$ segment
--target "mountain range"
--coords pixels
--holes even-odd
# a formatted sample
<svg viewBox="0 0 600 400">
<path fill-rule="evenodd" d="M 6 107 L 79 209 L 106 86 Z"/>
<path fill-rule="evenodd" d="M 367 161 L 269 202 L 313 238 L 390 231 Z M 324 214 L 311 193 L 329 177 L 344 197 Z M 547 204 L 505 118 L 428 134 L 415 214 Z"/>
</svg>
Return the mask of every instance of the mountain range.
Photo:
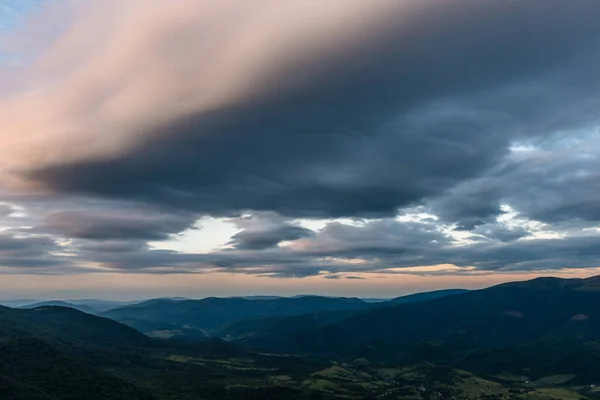
<svg viewBox="0 0 600 400">
<path fill-rule="evenodd" d="M 588 279 L 571 279 L 540 278 L 531 281 L 505 284 L 482 290 L 465 292 L 421 302 L 398 304 L 394 306 L 380 307 L 357 313 L 328 313 L 310 318 L 281 319 L 277 321 L 229 328 L 229 340 L 237 340 L 247 346 L 271 351 L 294 352 L 335 356 L 358 357 L 390 362 L 407 362 L 424 361 L 447 363 L 489 373 L 507 371 L 518 373 L 534 369 L 559 373 L 571 373 L 592 378 L 586 371 L 589 367 L 600 368 L 600 280 L 600 276 Z"/>
<path fill-rule="evenodd" d="M 353 312 L 400 303 L 411 303 L 458 294 L 466 291 L 461 289 L 453 289 L 409 295 L 382 302 L 367 301 L 357 298 L 333 297 L 306 295 L 286 297 L 255 296 L 248 298 L 220 298 L 212 297 L 199 300 L 181 299 L 154 299 L 124 307 L 116 308 L 100 314 L 104 316 L 129 325 L 146 333 L 161 327 L 162 329 L 197 330 L 210 335 L 217 335 L 219 331 L 239 322 L 275 318 L 290 317 L 327 312 L 349 311 Z"/>
<path fill-rule="evenodd" d="M 416 294 L 376 303 L 356 299 L 309 296 L 290 298 L 155 299 L 93 315 L 55 302 L 28 309 L 0 307 L 0 391 L 6 399 L 185 399 L 273 399 L 408 398 L 472 398 L 529 399 L 596 398 L 600 366 L 600 276 L 587 279 L 541 278 L 470 291 L 460 289 Z"/>
</svg>

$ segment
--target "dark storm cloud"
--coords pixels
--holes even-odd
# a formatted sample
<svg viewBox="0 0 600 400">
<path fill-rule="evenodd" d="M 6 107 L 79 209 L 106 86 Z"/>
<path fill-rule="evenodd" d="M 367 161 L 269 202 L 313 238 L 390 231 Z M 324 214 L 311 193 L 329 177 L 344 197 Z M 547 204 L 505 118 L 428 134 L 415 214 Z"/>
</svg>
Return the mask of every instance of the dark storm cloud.
<svg viewBox="0 0 600 400">
<path fill-rule="evenodd" d="M 277 42 L 280 23 L 251 45 L 268 48 L 258 63 L 246 63 L 246 57 L 221 59 L 223 49 L 236 53 L 239 37 L 218 34 L 235 30 L 227 12 L 208 25 L 224 27 L 209 36 L 175 22 L 130 37 L 178 38 L 173 54 L 155 46 L 162 40 L 144 41 L 134 52 L 136 60 L 115 60 L 116 70 L 93 69 L 91 90 L 85 77 L 67 86 L 76 90 L 58 110 L 71 109 L 78 98 L 84 126 L 66 124 L 67 136 L 56 139 L 56 154 L 40 145 L 42 155 L 26 153 L 25 161 L 10 169 L 30 203 L 28 220 L 36 227 L 18 231 L 69 238 L 73 262 L 94 263 L 111 271 L 161 273 L 228 272 L 285 278 L 321 275 L 329 279 L 359 279 L 361 272 L 398 273 L 406 267 L 455 264 L 464 274 L 594 267 L 600 258 L 600 235 L 594 228 L 600 220 L 600 140 L 598 111 L 600 107 L 600 2 L 593 0 L 538 0 L 526 1 L 436 0 L 427 3 L 416 0 L 385 14 L 379 30 L 360 43 L 327 48 L 327 52 L 311 52 L 311 41 Z M 164 240 L 190 227 L 199 215 L 227 216 L 241 230 L 230 238 L 228 249 L 197 255 L 154 249 L 147 242 Z M 0 265 L 38 265 L 57 262 L 50 254 L 61 250 L 48 238 L 0 238 Z M 221 72 L 235 94 L 225 93 L 226 102 L 197 102 L 197 84 L 221 79 Z M 295 218 L 357 217 L 353 224 L 334 222 L 315 232 L 299 225 Z M 404 222 L 391 218 L 400 212 L 418 209 L 438 217 Z M 113 98 L 118 106 L 115 119 L 85 118 L 86 109 L 101 110 L 101 116 L 114 112 Z M 347 24 L 342 36 L 356 39 L 366 23 Z M 31 185 L 55 200 L 31 201 L 27 191 Z M 213 50 L 219 75 L 206 74 L 199 66 L 212 60 Z M 96 105 L 97 85 L 107 89 L 107 100 Z M 520 222 L 503 223 L 508 205 Z M 552 234 L 540 235 L 531 227 L 537 223 Z M 212 45 L 196 44 L 197 37 L 210 37 Z M 143 16 L 147 3 L 131 1 Z M 179 104 L 203 104 L 175 113 Z M 0 217 L 10 210 L 0 205 Z M 156 60 L 168 60 L 169 69 Z"/>
<path fill-rule="evenodd" d="M 451 260 L 460 266 L 471 265 L 482 271 L 531 271 L 551 269 L 576 268 L 591 268 L 599 266 L 600 252 L 600 236 L 597 232 L 593 234 L 562 238 L 551 238 L 487 245 L 481 244 L 468 248 L 464 252 L 454 251 L 455 255 Z"/>
<path fill-rule="evenodd" d="M 245 250 L 259 250 L 274 247 L 284 241 L 290 241 L 295 240 L 313 235 L 311 230 L 297 226 L 286 225 L 270 230 L 255 231 L 249 230 L 242 231 L 232 236 L 229 245 L 233 245 L 236 249 Z"/>
<path fill-rule="evenodd" d="M 232 236 L 227 244 L 238 250 L 262 250 L 275 247 L 285 241 L 292 241 L 307 237 L 313 236 L 314 232 L 309 229 L 299 226 L 289 222 L 284 218 L 277 214 L 272 212 L 261 212 L 230 219 L 228 220 L 241 230 Z"/>
<path fill-rule="evenodd" d="M 442 195 L 461 182 L 479 176 L 500 163 L 513 140 L 567 127 L 586 126 L 597 106 L 600 26 L 600 3 L 591 0 L 551 1 L 482 2 L 478 1 L 435 2 L 435 6 L 418 8 L 413 21 L 403 21 L 365 48 L 323 60 L 316 58 L 303 60 L 307 70 L 301 85 L 285 85 L 299 70 L 279 71 L 258 95 L 222 109 L 164 122 L 160 127 L 149 128 L 148 140 L 119 155 L 102 160 L 71 162 L 32 171 L 30 177 L 59 192 L 138 200 L 215 215 L 229 215 L 244 210 L 269 210 L 292 216 L 319 217 L 392 215 L 401 207 Z M 465 220 L 464 229 L 472 228 L 497 209 L 490 204 L 466 217 L 455 211 L 456 217 Z"/>
<path fill-rule="evenodd" d="M 313 238 L 307 238 L 296 243 L 294 247 L 302 253 L 316 257 L 328 256 L 346 258 L 370 258 L 377 257 L 383 259 L 391 257 L 415 257 L 441 245 L 451 245 L 451 240 L 448 236 L 437 230 L 436 225 L 429 223 L 420 223 L 400 222 L 393 220 L 377 220 L 358 225 L 349 225 L 337 222 L 330 223 Z"/>
<path fill-rule="evenodd" d="M 60 247 L 51 239 L 46 237 L 18 237 L 5 233 L 0 233 L 0 267 L 9 268 L 26 268 L 33 269 L 43 267 L 68 267 L 69 261 L 65 258 L 53 255 L 52 252 L 60 251 Z"/>
<path fill-rule="evenodd" d="M 173 251 L 152 249 L 142 242 L 116 241 L 76 243 L 78 260 L 96 263 L 112 271 L 158 273 L 197 273 L 220 272 L 246 274 L 279 278 L 321 275 L 328 278 L 351 276 L 361 273 L 470 274 L 556 270 L 568 268 L 597 268 L 600 257 L 600 232 L 592 230 L 564 237 L 541 236 L 524 240 L 531 232 L 523 233 L 521 227 L 510 228 L 501 224 L 482 226 L 472 241 L 458 243 L 447 234 L 434 230 L 431 223 L 405 222 L 385 220 L 367 222 L 359 226 L 331 223 L 313 236 L 297 240 L 286 246 L 258 250 L 238 249 L 227 249 L 204 254 L 186 254 Z M 445 267 L 438 271 L 402 270 L 411 267 L 437 266 L 441 264 L 452 264 L 459 268 L 450 271 Z"/>
<path fill-rule="evenodd" d="M 570 146 L 564 151 L 549 151 L 545 154 L 538 156 L 533 155 L 530 162 L 522 164 L 520 169 L 505 177 L 502 187 L 515 190 L 504 194 L 508 200 L 518 210 L 534 219 L 549 223 L 561 223 L 569 221 L 600 222 L 600 172 L 600 160 L 598 156 L 598 144 L 600 144 L 600 134 L 582 141 L 580 146 Z"/>
<path fill-rule="evenodd" d="M 71 238 L 98 240 L 130 239 L 135 240 L 165 240 L 172 234 L 176 234 L 190 227 L 193 222 L 193 217 L 179 215 L 148 213 L 144 214 L 131 212 L 125 213 L 115 210 L 109 212 L 99 213 L 94 211 L 82 212 L 63 212 L 49 215 L 40 226 L 32 230 L 39 233 L 50 233 Z"/>
<path fill-rule="evenodd" d="M 33 238 L 20 238 L 7 234 L 0 234 L 0 250 L 5 254 L 25 255 L 34 253 L 38 251 L 44 251 L 55 247 L 55 243 L 51 239 L 39 237 Z"/>
<path fill-rule="evenodd" d="M 496 217 L 503 214 L 501 204 L 509 205 L 524 217 L 554 225 L 584 228 L 594 227 L 600 220 L 600 173 L 600 158 L 598 152 L 600 148 L 600 135 L 596 126 L 581 134 L 575 133 L 564 133 L 558 138 L 535 143 L 537 147 L 522 151 L 494 171 L 479 178 L 461 183 L 445 196 L 429 202 L 430 211 L 450 222 L 457 221 L 460 229 L 477 230 L 476 226 L 494 222 Z"/>
<path fill-rule="evenodd" d="M 485 238 L 489 240 L 498 240 L 502 242 L 509 242 L 526 237 L 532 235 L 526 228 L 521 226 L 509 228 L 505 226 L 498 224 L 486 224 L 484 225 L 480 225 L 475 228 L 470 232 L 476 235 L 480 235 Z"/>
</svg>

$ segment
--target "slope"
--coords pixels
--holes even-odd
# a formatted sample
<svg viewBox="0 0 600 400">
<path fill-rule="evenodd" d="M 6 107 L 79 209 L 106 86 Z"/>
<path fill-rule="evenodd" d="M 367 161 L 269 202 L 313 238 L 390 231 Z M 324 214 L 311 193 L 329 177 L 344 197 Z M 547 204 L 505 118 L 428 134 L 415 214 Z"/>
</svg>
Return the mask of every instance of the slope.
<svg viewBox="0 0 600 400">
<path fill-rule="evenodd" d="M 279 351 L 368 357 L 372 359 L 392 361 L 428 361 L 460 363 L 472 368 L 490 370 L 529 366 L 538 367 L 552 363 L 553 368 L 582 371 L 586 365 L 600 366 L 596 341 L 600 336 L 600 277 L 570 280 L 546 278 L 524 282 L 504 284 L 483 290 L 468 292 L 434 300 L 375 309 L 362 312 L 324 326 L 299 326 L 282 337 L 281 328 L 244 340 L 247 346 Z M 586 362 L 573 354 L 586 353 Z"/>
<path fill-rule="evenodd" d="M 43 301 L 45 302 L 40 302 L 19 307 L 21 308 L 30 309 L 41 307 L 54 306 L 72 308 L 85 313 L 92 314 L 96 314 L 100 311 L 86 305 L 78 305 L 70 303 L 63 301 Z"/>
<path fill-rule="evenodd" d="M 296 333 L 300 330 L 305 330 L 323 327 L 336 323 L 365 311 L 365 308 L 345 311 L 328 311 L 289 317 L 275 317 L 253 320 L 246 320 L 230 324 L 214 333 L 219 336 L 243 344 L 248 341 L 255 340 L 252 345 L 256 347 L 263 337 L 268 341 L 270 346 L 274 346 L 276 342 L 285 341 L 287 336 Z M 369 302 L 369 310 L 391 307 L 400 304 L 416 303 L 468 292 L 464 289 L 448 289 L 429 292 L 418 293 L 377 302 Z"/>
<path fill-rule="evenodd" d="M 464 293 L 469 291 L 465 289 L 445 289 L 443 290 L 439 290 L 427 292 L 417 293 L 403 296 L 392 299 L 387 302 L 389 304 L 400 304 L 413 303 L 432 300 L 445 297 Z"/>
<path fill-rule="evenodd" d="M 51 306 L 32 309 L 13 309 L 5 307 L 0 307 L 0 337 L 15 337 L 32 336 L 42 338 L 52 343 L 67 343 L 109 348 L 118 348 L 149 345 L 151 341 L 148 337 L 129 327 L 109 319 L 87 314 L 71 308 Z"/>
<path fill-rule="evenodd" d="M 200 300 L 186 300 L 182 301 L 166 300 L 155 300 L 117 309 L 101 314 L 112 319 L 126 323 L 132 319 L 171 324 L 176 326 L 199 329 L 209 332 L 213 332 L 223 328 L 228 325 L 239 321 L 275 317 L 283 317 L 330 311 L 363 310 L 374 306 L 356 298 L 332 298 L 316 296 L 306 296 L 297 298 L 260 299 L 250 300 L 239 298 L 208 298 Z"/>
<path fill-rule="evenodd" d="M 152 396 L 135 386 L 108 374 L 98 369 L 87 366 L 62 353 L 42 340 L 30 338 L 17 338 L 0 340 L 0 391 L 2 400 L 72 400 L 80 399 L 93 400 L 126 399 L 138 400 L 152 400 Z"/>
</svg>

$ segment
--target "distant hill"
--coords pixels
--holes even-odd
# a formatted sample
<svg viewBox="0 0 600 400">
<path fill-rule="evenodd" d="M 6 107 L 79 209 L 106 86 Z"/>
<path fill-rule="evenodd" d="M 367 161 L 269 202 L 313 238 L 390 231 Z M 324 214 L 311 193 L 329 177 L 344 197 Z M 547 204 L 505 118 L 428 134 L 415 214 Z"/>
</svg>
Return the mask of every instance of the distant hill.
<svg viewBox="0 0 600 400">
<path fill-rule="evenodd" d="M 233 340 L 237 343 L 243 345 L 248 344 L 252 347 L 262 348 L 261 342 L 264 340 L 269 342 L 264 347 L 273 348 L 277 348 L 278 343 L 282 343 L 284 348 L 290 336 L 302 331 L 324 327 L 344 320 L 361 312 L 357 310 L 352 310 L 348 311 L 333 311 L 299 315 L 290 317 L 275 317 L 246 321 L 242 321 L 229 325 L 214 334 L 227 340 Z"/>
<path fill-rule="evenodd" d="M 167 323 L 161 322 L 154 322 L 133 318 L 125 318 L 119 321 L 121 323 L 131 327 L 144 334 L 150 337 L 164 339 L 193 340 L 202 340 L 208 337 L 201 331 L 197 329 L 188 328 Z"/>
<path fill-rule="evenodd" d="M 389 298 L 363 298 L 361 297 L 360 299 L 366 302 L 371 303 L 379 303 L 386 302 L 390 300 Z"/>
<path fill-rule="evenodd" d="M 70 299 L 64 301 L 77 306 L 86 306 L 98 312 L 103 312 L 111 310 L 117 308 L 135 304 L 142 302 L 140 301 L 115 301 L 92 299 Z"/>
<path fill-rule="evenodd" d="M 273 346 L 277 343 L 285 341 L 287 336 L 296 333 L 300 330 L 314 329 L 320 327 L 324 327 L 369 310 L 390 307 L 400 304 L 416 303 L 469 292 L 464 289 L 449 289 L 408 295 L 389 300 L 369 301 L 365 299 L 360 299 L 370 304 L 369 306 L 356 309 L 340 311 L 326 311 L 289 317 L 281 316 L 262 319 L 235 322 L 214 333 L 228 340 L 235 340 L 240 344 L 257 340 L 251 344 L 255 347 L 263 339 L 269 342 L 269 346 Z M 293 297 L 300 298 L 303 296 Z"/>
<path fill-rule="evenodd" d="M 47 306 L 31 309 L 14 309 L 0 306 L 0 337 L 7 338 L 29 336 L 41 338 L 51 343 L 63 344 L 68 343 L 74 343 L 96 347 L 116 347 L 141 346 L 150 344 L 150 339 L 136 330 L 107 318 L 99 317 L 66 307 Z"/>
<path fill-rule="evenodd" d="M 148 300 L 137 304 L 112 310 L 102 315 L 128 325 L 149 336 L 188 339 L 203 338 L 205 334 L 234 339 L 254 337 L 266 334 L 268 329 L 277 330 L 280 335 L 294 330 L 294 326 L 309 327 L 324 326 L 342 316 L 348 316 L 364 310 L 390 306 L 401 303 L 410 303 L 424 301 L 467 292 L 463 289 L 450 289 L 409 295 L 390 300 L 347 298 L 306 295 L 297 295 L 292 297 L 260 296 L 221 298 L 211 298 L 196 300 L 160 298 Z"/>
<path fill-rule="evenodd" d="M 252 296 L 234 296 L 231 298 L 240 298 L 248 300 L 271 300 L 275 299 L 282 298 L 282 296 L 278 296 L 258 295 L 254 295 Z"/>
<path fill-rule="evenodd" d="M 389 300 L 388 304 L 402 304 L 419 302 L 431 300 L 468 292 L 468 290 L 464 289 L 446 289 L 442 290 L 439 290 L 412 294 L 399 297 Z"/>
<path fill-rule="evenodd" d="M 15 308 L 33 308 L 46 305 L 54 305 L 79 309 L 81 311 L 89 313 L 95 313 L 108 311 L 112 309 L 140 303 L 142 301 L 115 301 L 91 299 L 79 299 L 57 300 L 22 299 L 16 299 L 14 300 L 0 300 L 0 306 L 3 306 Z"/>
<path fill-rule="evenodd" d="M 13 308 L 17 308 L 36 303 L 42 302 L 44 300 L 34 299 L 14 299 L 10 300 L 0 300 L 0 306 L 10 307 Z"/>
<path fill-rule="evenodd" d="M 228 325 L 239 321 L 275 317 L 281 317 L 332 311 L 357 310 L 366 309 L 373 306 L 357 298 L 333 298 L 314 296 L 302 296 L 304 297 L 247 300 L 242 298 L 208 298 L 200 300 L 189 300 L 179 301 L 159 299 L 145 302 L 131 306 L 112 310 L 101 315 L 126 323 L 132 318 L 157 323 L 165 323 L 181 327 L 185 327 L 202 330 L 206 332 L 214 332 Z"/>
<path fill-rule="evenodd" d="M 89 306 L 83 304 L 79 305 L 74 304 L 63 301 L 45 301 L 43 302 L 36 303 L 23 306 L 21 308 L 31 309 L 40 307 L 55 306 L 71 308 L 90 314 L 96 314 L 100 311 Z"/>
</svg>

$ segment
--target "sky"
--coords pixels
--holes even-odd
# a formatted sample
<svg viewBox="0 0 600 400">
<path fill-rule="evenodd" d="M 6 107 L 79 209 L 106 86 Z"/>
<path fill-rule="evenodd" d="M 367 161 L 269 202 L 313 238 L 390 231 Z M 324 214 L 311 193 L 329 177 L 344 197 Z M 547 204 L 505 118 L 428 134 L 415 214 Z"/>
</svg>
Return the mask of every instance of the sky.
<svg viewBox="0 0 600 400">
<path fill-rule="evenodd" d="M 447 287 L 475 288 L 539 276 L 582 277 L 600 274 L 600 45 L 600 2 L 593 0 L 290 0 L 283 2 L 272 0 L 0 0 L 0 298 L 84 298 L 133 299 L 153 297 L 309 293 L 382 298 Z"/>
</svg>

